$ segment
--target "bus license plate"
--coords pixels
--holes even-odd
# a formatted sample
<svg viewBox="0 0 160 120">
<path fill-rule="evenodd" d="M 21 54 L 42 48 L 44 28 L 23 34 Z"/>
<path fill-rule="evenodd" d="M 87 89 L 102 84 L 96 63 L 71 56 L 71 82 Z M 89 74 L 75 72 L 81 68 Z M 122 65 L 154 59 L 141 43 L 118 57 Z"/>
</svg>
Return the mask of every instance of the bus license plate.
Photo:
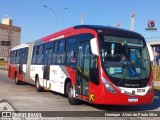
<svg viewBox="0 0 160 120">
<path fill-rule="evenodd" d="M 128 98 L 128 102 L 138 102 L 138 98 Z"/>
</svg>

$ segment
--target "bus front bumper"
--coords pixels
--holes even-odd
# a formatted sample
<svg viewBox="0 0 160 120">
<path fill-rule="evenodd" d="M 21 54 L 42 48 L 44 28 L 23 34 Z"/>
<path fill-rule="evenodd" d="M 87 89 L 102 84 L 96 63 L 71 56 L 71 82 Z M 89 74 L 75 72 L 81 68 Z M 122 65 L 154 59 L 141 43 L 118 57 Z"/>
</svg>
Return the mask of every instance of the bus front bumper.
<svg viewBox="0 0 160 120">
<path fill-rule="evenodd" d="M 100 97 L 96 99 L 96 95 L 95 98 L 95 104 L 99 104 L 114 105 L 148 105 L 153 103 L 154 95 L 154 90 L 150 91 L 152 92 L 145 94 L 147 95 L 141 96 L 132 96 L 121 94 L 117 94 L 119 93 L 115 94 L 109 93 L 107 92 L 105 95 L 99 96 Z"/>
</svg>

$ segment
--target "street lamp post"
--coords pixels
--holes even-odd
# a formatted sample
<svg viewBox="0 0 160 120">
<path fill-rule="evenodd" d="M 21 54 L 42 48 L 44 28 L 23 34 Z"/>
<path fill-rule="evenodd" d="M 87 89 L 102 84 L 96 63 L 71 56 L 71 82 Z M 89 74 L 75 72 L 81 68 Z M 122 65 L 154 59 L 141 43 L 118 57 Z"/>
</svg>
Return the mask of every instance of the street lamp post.
<svg viewBox="0 0 160 120">
<path fill-rule="evenodd" d="M 58 14 L 51 8 L 45 5 L 42 6 L 49 9 L 54 13 L 55 17 L 55 33 L 57 28 L 58 22 Z M 69 8 L 63 8 L 65 9 L 61 9 L 61 10 L 65 10 Z"/>
</svg>

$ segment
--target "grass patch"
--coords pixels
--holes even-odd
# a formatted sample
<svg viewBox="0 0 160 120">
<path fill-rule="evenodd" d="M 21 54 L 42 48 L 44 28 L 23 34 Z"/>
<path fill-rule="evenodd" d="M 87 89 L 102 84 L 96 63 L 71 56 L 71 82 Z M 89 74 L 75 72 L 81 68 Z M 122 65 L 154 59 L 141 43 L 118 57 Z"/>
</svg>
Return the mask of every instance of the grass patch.
<svg viewBox="0 0 160 120">
<path fill-rule="evenodd" d="M 160 86 L 154 86 L 155 91 L 156 90 L 160 90 Z"/>
<path fill-rule="evenodd" d="M 7 64 L 7 62 L 5 61 L 0 61 L 0 66 L 6 66 Z"/>
<path fill-rule="evenodd" d="M 153 79 L 156 81 L 160 81 L 160 66 L 154 66 L 152 67 L 153 75 Z"/>
</svg>

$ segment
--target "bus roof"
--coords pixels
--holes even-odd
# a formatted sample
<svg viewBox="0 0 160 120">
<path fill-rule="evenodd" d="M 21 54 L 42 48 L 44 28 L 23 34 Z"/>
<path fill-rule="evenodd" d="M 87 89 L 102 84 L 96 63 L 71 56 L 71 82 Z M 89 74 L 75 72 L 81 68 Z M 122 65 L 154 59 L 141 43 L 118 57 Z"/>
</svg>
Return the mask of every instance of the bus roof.
<svg viewBox="0 0 160 120">
<path fill-rule="evenodd" d="M 49 35 L 39 39 L 40 40 L 35 41 L 35 43 L 41 43 L 46 41 L 46 42 L 53 38 L 60 37 L 56 39 L 58 39 L 63 38 L 65 34 L 67 34 L 73 32 L 74 30 L 81 29 L 90 29 L 94 30 L 100 34 L 105 34 L 114 35 L 127 37 L 138 38 L 142 38 L 144 37 L 140 34 L 129 30 L 127 30 L 120 28 L 113 27 L 109 26 L 95 25 L 76 25 L 78 26 L 74 26 L 63 30 Z"/>
<path fill-rule="evenodd" d="M 102 33 L 112 35 L 125 36 L 137 38 L 141 38 L 143 36 L 141 34 L 128 30 L 120 28 L 113 27 L 109 26 L 97 25 L 77 25 L 79 26 L 74 26 L 74 29 L 86 28 L 95 30 L 96 31 L 99 33 Z"/>
<path fill-rule="evenodd" d="M 22 44 L 20 45 L 19 45 L 11 49 L 11 51 L 23 48 L 29 47 L 29 44 Z"/>
</svg>

